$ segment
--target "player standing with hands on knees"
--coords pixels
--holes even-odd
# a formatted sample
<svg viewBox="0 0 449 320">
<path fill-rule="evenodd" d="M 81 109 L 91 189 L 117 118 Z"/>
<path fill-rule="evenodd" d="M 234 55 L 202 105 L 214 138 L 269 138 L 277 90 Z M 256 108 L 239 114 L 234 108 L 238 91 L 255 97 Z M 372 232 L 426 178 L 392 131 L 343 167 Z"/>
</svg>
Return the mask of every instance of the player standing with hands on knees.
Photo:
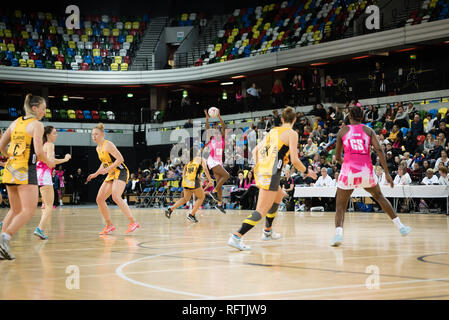
<svg viewBox="0 0 449 320">
<path fill-rule="evenodd" d="M 9 157 L 5 165 L 3 181 L 7 189 L 10 205 L 10 209 L 3 222 L 0 240 L 0 260 L 3 259 L 11 260 L 16 259 L 10 250 L 10 240 L 21 227 L 28 222 L 35 212 L 38 204 L 38 185 L 36 169 L 37 160 L 44 162 L 50 169 L 55 166 L 54 160 L 48 158 L 43 149 L 43 145 L 42 141 L 44 132 L 44 127 L 40 120 L 44 117 L 46 110 L 46 102 L 43 97 L 27 94 L 24 104 L 25 115 L 14 120 L 2 136 L 0 140 L 0 152 Z"/>
<path fill-rule="evenodd" d="M 262 236 L 262 240 L 275 240 L 280 238 L 280 234 L 276 233 L 272 230 L 272 224 L 281 201 L 286 194 L 280 187 L 281 172 L 284 165 L 290 161 L 297 170 L 316 180 L 317 178 L 316 173 L 307 169 L 303 164 L 298 157 L 298 133 L 292 129 L 296 119 L 296 113 L 292 107 L 286 107 L 282 112 L 281 120 L 282 126 L 272 128 L 262 141 L 253 149 L 252 153 L 255 164 L 254 172 L 256 185 L 259 189 L 259 193 L 256 210 L 244 220 L 241 227 L 238 231 L 231 235 L 227 244 L 239 250 L 250 250 L 249 246 L 244 245 L 241 238 L 259 222 L 266 216 L 266 221 L 264 230 Z"/>
<path fill-rule="evenodd" d="M 43 232 L 51 215 L 53 209 L 54 195 L 52 175 L 52 169 L 47 166 L 45 162 L 39 161 L 37 163 L 37 171 L 38 183 L 44 206 L 40 222 L 33 234 L 43 240 L 47 240 L 48 236 Z M 47 157 L 55 163 L 55 165 L 65 163 L 71 159 L 71 155 L 67 153 L 63 159 L 54 159 L 55 151 L 54 143 L 57 137 L 57 130 L 52 126 L 47 126 L 44 128 L 43 141 L 43 150 Z"/>
<path fill-rule="evenodd" d="M 104 230 L 99 235 L 106 235 L 112 232 L 116 229 L 112 222 L 106 201 L 111 194 L 114 201 L 129 220 L 129 225 L 126 234 L 131 233 L 141 226 L 135 220 L 128 205 L 121 197 L 129 177 L 129 172 L 124 162 L 124 159 L 121 153 L 111 141 L 105 140 L 104 125 L 100 123 L 92 129 L 92 139 L 97 145 L 96 151 L 101 162 L 100 166 L 96 172 L 88 176 L 87 182 L 99 175 L 107 175 L 98 192 L 96 200 L 100 211 L 106 223 Z"/>
<path fill-rule="evenodd" d="M 341 246 L 343 229 L 344 215 L 347 208 L 350 196 L 355 188 L 365 188 L 379 204 L 384 212 L 386 212 L 400 232 L 402 236 L 406 236 L 410 232 L 411 228 L 402 224 L 399 218 L 394 212 L 391 204 L 383 195 L 378 184 L 374 178 L 374 174 L 370 151 L 372 145 L 376 152 L 385 173 L 385 178 L 389 185 L 393 188 L 393 180 L 389 173 L 385 156 L 381 148 L 375 132 L 370 128 L 362 124 L 363 116 L 363 109 L 357 105 L 350 108 L 349 116 L 350 124 L 345 126 L 340 129 L 337 135 L 336 150 L 336 159 L 342 166 L 337 185 L 335 227 L 336 225 L 336 233 L 330 246 Z M 344 151 L 344 161 L 342 158 L 342 151 Z"/>
</svg>

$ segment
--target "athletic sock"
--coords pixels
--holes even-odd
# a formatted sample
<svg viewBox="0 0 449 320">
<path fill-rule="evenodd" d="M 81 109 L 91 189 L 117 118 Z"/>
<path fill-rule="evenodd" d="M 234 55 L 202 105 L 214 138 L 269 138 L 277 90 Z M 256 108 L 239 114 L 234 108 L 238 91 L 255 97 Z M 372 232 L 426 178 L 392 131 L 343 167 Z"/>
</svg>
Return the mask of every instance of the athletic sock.
<svg viewBox="0 0 449 320">
<path fill-rule="evenodd" d="M 337 227 L 336 230 L 336 235 L 338 235 L 342 236 L 343 228 L 341 227 Z"/>
<path fill-rule="evenodd" d="M 240 238 L 242 237 L 240 237 L 235 234 L 233 234 L 233 237 L 238 240 L 242 239 Z"/>
<path fill-rule="evenodd" d="M 11 237 L 10 235 L 6 233 L 2 233 L 2 236 L 5 240 L 10 241 Z"/>
<path fill-rule="evenodd" d="M 392 219 L 393 222 L 398 229 L 403 228 L 401 227 L 405 227 L 404 226 L 401 222 L 399 217 L 395 217 L 397 218 Z"/>
</svg>

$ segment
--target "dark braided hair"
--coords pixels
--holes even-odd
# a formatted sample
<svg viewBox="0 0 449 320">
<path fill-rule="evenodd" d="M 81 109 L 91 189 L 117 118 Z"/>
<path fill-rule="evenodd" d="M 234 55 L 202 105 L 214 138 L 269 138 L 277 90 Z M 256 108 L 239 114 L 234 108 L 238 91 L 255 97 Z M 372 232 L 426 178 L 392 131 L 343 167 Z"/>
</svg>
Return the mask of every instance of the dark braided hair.
<svg viewBox="0 0 449 320">
<path fill-rule="evenodd" d="M 358 106 L 354 106 L 349 108 L 350 114 L 350 116 L 354 121 L 361 122 L 363 121 L 364 116 L 362 108 Z"/>
</svg>

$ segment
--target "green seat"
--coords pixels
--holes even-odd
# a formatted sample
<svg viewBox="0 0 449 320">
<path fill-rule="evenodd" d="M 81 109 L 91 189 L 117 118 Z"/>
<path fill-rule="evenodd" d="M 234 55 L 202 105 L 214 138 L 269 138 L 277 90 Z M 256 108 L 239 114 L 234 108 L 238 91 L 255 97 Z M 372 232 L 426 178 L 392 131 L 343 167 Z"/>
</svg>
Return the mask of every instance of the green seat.
<svg viewBox="0 0 449 320">
<path fill-rule="evenodd" d="M 60 110 L 60 115 L 61 119 L 68 119 L 68 117 L 67 110 L 63 109 Z"/>
<path fill-rule="evenodd" d="M 422 119 L 426 118 L 426 114 L 427 114 L 426 110 L 419 110 L 419 114 L 421 118 Z"/>
<path fill-rule="evenodd" d="M 383 127 L 383 123 L 379 121 L 377 122 L 376 123 L 374 127 L 376 128 L 374 129 L 381 129 Z"/>
<path fill-rule="evenodd" d="M 45 68 L 48 69 L 53 69 L 53 65 L 51 61 L 47 60 L 45 62 Z"/>
<path fill-rule="evenodd" d="M 105 111 L 99 111 L 99 115 L 101 120 L 108 120 L 107 115 Z"/>
<path fill-rule="evenodd" d="M 60 118 L 60 110 L 56 109 L 54 109 L 53 112 L 54 119 L 59 120 Z"/>
</svg>

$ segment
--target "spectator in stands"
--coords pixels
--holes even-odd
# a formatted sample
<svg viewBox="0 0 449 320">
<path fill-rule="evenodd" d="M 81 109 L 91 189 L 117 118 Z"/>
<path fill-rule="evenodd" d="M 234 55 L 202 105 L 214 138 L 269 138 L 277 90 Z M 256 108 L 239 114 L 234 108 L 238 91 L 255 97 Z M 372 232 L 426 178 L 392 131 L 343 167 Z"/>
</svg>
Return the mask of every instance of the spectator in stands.
<svg viewBox="0 0 449 320">
<path fill-rule="evenodd" d="M 428 160 L 424 160 L 423 163 L 422 168 L 424 175 L 426 171 L 430 168 L 430 164 Z"/>
<path fill-rule="evenodd" d="M 304 148 L 304 157 L 312 159 L 317 152 L 318 152 L 318 148 L 311 138 L 308 138 L 307 143 Z"/>
<path fill-rule="evenodd" d="M 442 155 L 436 160 L 435 165 L 435 170 L 438 170 L 439 168 L 440 163 L 441 163 L 446 167 L 448 167 L 449 165 L 449 159 L 446 150 L 442 150 L 440 154 Z"/>
<path fill-rule="evenodd" d="M 378 117 L 378 113 L 376 109 L 376 114 L 372 105 L 368 105 L 366 108 L 366 110 L 364 116 L 364 122 L 367 123 L 374 123 Z"/>
<path fill-rule="evenodd" d="M 158 156 L 154 164 L 154 167 L 157 171 L 158 169 L 158 168 L 162 166 L 163 168 L 164 164 L 163 162 L 162 162 L 160 157 Z"/>
<path fill-rule="evenodd" d="M 413 120 L 411 124 L 411 134 L 412 138 L 416 141 L 418 136 L 424 134 L 424 128 L 423 123 L 418 114 L 414 114 Z"/>
<path fill-rule="evenodd" d="M 325 120 L 327 119 L 327 113 L 322 104 L 320 102 L 318 105 L 317 103 L 317 108 L 314 115 L 320 117 L 320 119 L 324 121 Z"/>
<path fill-rule="evenodd" d="M 430 133 L 428 133 L 426 137 L 426 139 L 423 144 L 423 151 L 427 153 L 427 154 L 433 150 L 435 146 L 435 141 L 432 134 Z"/>
<path fill-rule="evenodd" d="M 418 163 L 419 166 L 421 166 L 424 160 L 424 156 L 418 151 L 416 151 L 414 156 L 413 157 L 411 162 L 410 167 L 414 167 L 413 166 L 415 162 Z"/>
<path fill-rule="evenodd" d="M 436 118 L 433 118 L 432 120 L 432 115 L 429 113 L 426 114 L 427 122 L 425 128 L 425 133 L 429 133 L 432 129 L 433 127 L 433 123 Z"/>
<path fill-rule="evenodd" d="M 193 128 L 192 118 L 191 120 L 190 117 L 184 125 L 184 128 Z"/>
<path fill-rule="evenodd" d="M 282 83 L 280 79 L 276 79 L 273 86 L 271 93 L 272 99 L 272 105 L 279 107 L 283 107 L 283 101 L 284 89 Z"/>
<path fill-rule="evenodd" d="M 388 182 L 386 180 L 384 171 L 381 165 L 376 165 L 375 168 L 375 179 L 380 186 L 387 185 L 388 185 Z"/>
<path fill-rule="evenodd" d="M 432 126 L 429 132 L 435 135 L 437 134 L 440 127 L 440 123 L 442 120 L 442 118 L 441 113 L 437 113 L 435 118 L 432 119 Z"/>
<path fill-rule="evenodd" d="M 260 116 L 259 118 L 259 122 L 257 124 L 257 129 L 260 130 L 266 130 L 267 125 L 263 116 Z"/>
<path fill-rule="evenodd" d="M 244 181 L 244 187 L 246 191 L 240 196 L 236 197 L 242 202 L 240 202 L 242 205 L 242 209 L 246 209 L 251 210 L 255 209 L 257 202 L 258 190 L 259 190 L 255 184 L 255 181 L 253 176 L 253 172 L 250 169 L 247 173 L 247 176 Z"/>
<path fill-rule="evenodd" d="M 237 198 L 237 196 L 241 196 L 245 191 L 245 185 L 244 172 L 241 170 L 239 170 L 238 174 L 238 178 L 236 186 L 235 185 L 231 191 L 231 202 L 234 203 L 239 203 L 240 205 L 240 199 Z"/>
<path fill-rule="evenodd" d="M 449 186 L 448 168 L 444 166 L 441 166 L 438 171 L 440 175 L 438 182 L 440 185 L 444 185 Z"/>
<path fill-rule="evenodd" d="M 335 85 L 333 80 L 331 76 L 329 75 L 326 76 L 325 85 L 325 95 L 327 99 L 328 102 L 334 102 L 335 90 Z"/>
<path fill-rule="evenodd" d="M 439 139 L 436 139 L 434 149 L 427 155 L 426 159 L 430 161 L 430 165 L 432 165 L 437 159 L 441 157 L 441 152 L 442 152 L 444 148 L 440 145 Z"/>
<path fill-rule="evenodd" d="M 410 176 L 406 171 L 406 166 L 404 165 L 399 165 L 398 168 L 398 172 L 394 180 L 394 185 L 408 185 L 412 183 L 412 180 Z"/>
<path fill-rule="evenodd" d="M 437 131 L 437 135 L 438 135 L 440 140 L 441 140 L 440 143 L 444 146 L 447 139 L 448 141 L 449 137 L 449 130 L 447 129 L 446 122 L 442 121 L 440 121 L 439 126 L 439 130 Z M 444 142 L 442 139 L 442 138 L 444 138 Z"/>
<path fill-rule="evenodd" d="M 396 148 L 401 145 L 402 141 L 402 133 L 399 129 L 399 126 L 396 124 L 394 124 L 389 136 L 388 139 L 392 145 L 393 148 Z"/>
<path fill-rule="evenodd" d="M 136 173 L 131 173 L 131 175 L 130 179 L 127 184 L 124 191 L 125 194 L 133 193 L 134 194 L 140 194 L 142 191 L 140 179 L 137 178 L 135 174 Z"/>
<path fill-rule="evenodd" d="M 275 127 L 280 126 L 282 125 L 280 115 L 279 117 L 278 110 L 273 110 L 273 124 Z"/>
<path fill-rule="evenodd" d="M 374 89 L 374 94 L 381 95 L 381 88 L 382 80 L 386 81 L 385 80 L 385 74 L 383 69 L 381 66 L 380 62 L 376 62 L 375 64 L 374 77 L 373 76 L 374 84 L 375 91 Z"/>
<path fill-rule="evenodd" d="M 417 114 L 417 111 L 413 103 L 411 102 L 409 102 L 407 107 L 406 112 L 408 113 L 409 117 L 409 119 L 413 120 L 415 115 Z"/>
<path fill-rule="evenodd" d="M 400 128 L 409 128 L 409 118 L 407 113 L 402 106 L 399 106 L 394 120 L 394 124 L 395 124 Z"/>
<path fill-rule="evenodd" d="M 315 103 L 320 103 L 321 101 L 321 85 L 320 76 L 317 69 L 314 69 L 312 74 L 311 85 L 312 83 L 311 89 L 312 87 L 313 94 L 315 98 Z"/>
<path fill-rule="evenodd" d="M 444 134 L 443 132 L 440 132 L 437 137 L 437 140 L 439 140 L 439 142 L 442 147 L 446 146 L 446 141 L 448 141 L 448 140 Z"/>
<path fill-rule="evenodd" d="M 255 83 L 253 83 L 251 87 L 247 89 L 247 92 L 249 100 L 249 111 L 251 111 L 251 112 L 256 110 L 259 104 L 260 98 L 260 89 L 257 88 Z"/>
<path fill-rule="evenodd" d="M 419 163 L 417 162 L 413 162 L 412 168 L 410 172 L 410 176 L 413 183 L 419 183 L 423 177 L 423 171 Z"/>
<path fill-rule="evenodd" d="M 301 106 L 306 104 L 307 102 L 307 95 L 305 83 L 303 78 L 301 74 L 296 74 L 293 78 L 291 83 L 290 84 L 293 94 L 294 101 L 294 105 L 299 105 Z"/>
<path fill-rule="evenodd" d="M 334 183 L 332 179 L 328 174 L 327 168 L 323 167 L 320 170 L 321 175 L 318 179 L 314 184 L 315 187 L 329 187 L 334 186 Z"/>
<path fill-rule="evenodd" d="M 434 175 L 434 171 L 430 168 L 426 170 L 426 175 L 421 182 L 421 184 L 426 185 L 438 184 L 438 178 Z"/>
</svg>

